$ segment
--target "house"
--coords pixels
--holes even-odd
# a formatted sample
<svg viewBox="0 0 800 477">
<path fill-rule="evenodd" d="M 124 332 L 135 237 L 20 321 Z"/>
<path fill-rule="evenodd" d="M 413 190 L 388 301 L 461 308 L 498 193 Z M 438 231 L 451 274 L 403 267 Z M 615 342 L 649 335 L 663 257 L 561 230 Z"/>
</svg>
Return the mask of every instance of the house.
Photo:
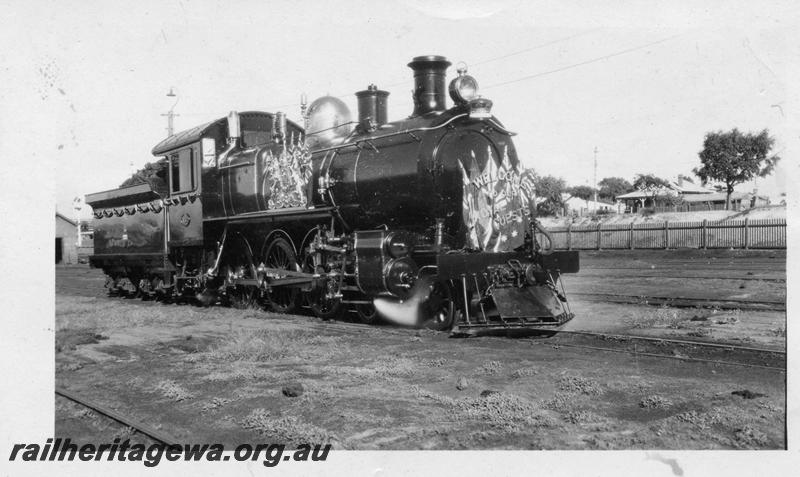
<svg viewBox="0 0 800 477">
<path fill-rule="evenodd" d="M 585 200 L 583 199 L 565 194 L 565 198 L 564 203 L 567 209 L 568 213 L 580 216 L 599 213 L 609 213 L 617 211 L 614 204 L 602 201 Z"/>
<path fill-rule="evenodd" d="M 724 210 L 726 207 L 727 194 L 724 192 L 714 192 L 714 193 L 694 195 L 690 195 L 683 198 L 683 206 L 680 211 Z M 770 204 L 767 197 L 754 194 L 734 191 L 731 195 L 730 200 L 730 210 L 738 211 L 754 207 L 758 207 Z"/>
<path fill-rule="evenodd" d="M 56 211 L 55 240 L 55 264 L 75 264 L 78 260 L 77 248 L 78 230 L 77 223 L 61 214 Z"/>
<path fill-rule="evenodd" d="M 703 196 L 714 193 L 712 189 L 707 188 L 679 178 L 678 180 L 670 182 L 668 187 L 664 187 L 654 190 L 638 190 L 617 196 L 616 199 L 624 204 L 625 208 L 625 212 L 636 212 L 640 209 L 645 208 L 654 208 L 661 211 L 679 211 L 681 205 L 687 198 Z"/>
<path fill-rule="evenodd" d="M 643 208 L 660 208 L 671 207 L 679 197 L 679 194 L 672 188 L 663 187 L 655 190 L 638 190 L 617 196 L 616 199 L 624 204 L 625 208 L 625 212 L 629 212 L 634 213 Z"/>
</svg>

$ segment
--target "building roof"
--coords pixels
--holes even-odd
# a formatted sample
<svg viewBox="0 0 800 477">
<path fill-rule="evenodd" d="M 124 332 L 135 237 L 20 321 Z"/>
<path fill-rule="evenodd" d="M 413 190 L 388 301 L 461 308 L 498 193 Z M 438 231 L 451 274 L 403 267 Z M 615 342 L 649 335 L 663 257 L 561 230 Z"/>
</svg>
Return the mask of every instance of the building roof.
<svg viewBox="0 0 800 477">
<path fill-rule="evenodd" d="M 584 206 L 591 207 L 613 206 L 613 204 L 602 200 L 594 201 L 590 199 L 583 199 L 578 197 L 572 196 L 567 195 L 568 197 L 563 199 L 565 203 L 570 203 L 577 202 Z"/>
<path fill-rule="evenodd" d="M 727 194 L 724 192 L 714 192 L 716 193 L 687 195 L 683 197 L 683 200 L 687 202 L 725 202 Z M 731 200 L 740 200 L 752 198 L 752 194 L 740 192 L 733 192 L 731 195 Z"/>
<path fill-rule="evenodd" d="M 683 181 L 682 183 L 674 182 L 671 183 L 672 188 L 682 194 L 705 194 L 714 192 L 713 189 L 709 189 L 700 185 L 692 183 L 687 181 Z"/>
<path fill-rule="evenodd" d="M 655 194 L 656 196 L 661 195 L 672 190 L 669 188 L 662 188 L 654 192 L 652 191 L 647 191 L 637 190 L 624 194 L 615 197 L 617 200 L 622 199 L 633 199 L 652 198 Z"/>
<path fill-rule="evenodd" d="M 74 221 L 61 214 L 58 212 L 55 213 L 57 219 L 59 218 L 67 222 L 73 226 L 77 226 L 77 223 Z"/>
</svg>

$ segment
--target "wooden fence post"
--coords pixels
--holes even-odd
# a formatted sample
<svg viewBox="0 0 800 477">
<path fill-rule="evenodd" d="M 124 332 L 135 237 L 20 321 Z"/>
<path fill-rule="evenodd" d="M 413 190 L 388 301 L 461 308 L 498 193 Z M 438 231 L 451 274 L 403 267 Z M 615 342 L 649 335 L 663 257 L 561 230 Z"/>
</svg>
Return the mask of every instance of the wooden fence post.
<svg viewBox="0 0 800 477">
<path fill-rule="evenodd" d="M 572 223 L 569 223 L 567 229 L 567 250 L 572 250 Z"/>
<path fill-rule="evenodd" d="M 669 223 L 667 219 L 664 223 L 664 231 L 665 249 L 668 250 L 669 248 Z"/>
<path fill-rule="evenodd" d="M 702 223 L 701 247 L 702 249 L 706 249 L 707 247 L 707 219 L 704 219 Z"/>
<path fill-rule="evenodd" d="M 633 222 L 630 222 L 629 227 L 629 249 L 632 250 L 634 249 L 634 239 L 633 241 L 634 235 L 634 226 Z"/>
<path fill-rule="evenodd" d="M 601 250 L 601 241 L 602 237 L 601 232 L 601 223 L 598 223 L 597 226 L 597 250 Z"/>
<path fill-rule="evenodd" d="M 749 248 L 749 218 L 746 217 L 744 220 L 744 248 L 747 249 Z"/>
</svg>

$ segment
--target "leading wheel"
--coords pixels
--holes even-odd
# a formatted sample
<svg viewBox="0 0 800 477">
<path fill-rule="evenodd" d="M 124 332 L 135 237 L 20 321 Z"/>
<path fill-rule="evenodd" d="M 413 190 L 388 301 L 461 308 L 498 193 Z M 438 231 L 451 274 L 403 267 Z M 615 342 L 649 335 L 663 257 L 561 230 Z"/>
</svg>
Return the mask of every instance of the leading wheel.
<svg viewBox="0 0 800 477">
<path fill-rule="evenodd" d="M 266 249 L 266 253 L 263 254 L 263 261 L 266 267 L 293 271 L 297 271 L 297 260 L 292 247 L 284 238 L 277 238 L 272 241 Z M 299 303 L 299 289 L 295 287 L 285 286 L 276 286 L 270 288 L 266 295 L 269 306 L 274 311 L 280 313 L 292 313 L 297 310 Z"/>
<path fill-rule="evenodd" d="M 453 297 L 453 288 L 449 281 L 438 281 L 433 283 L 429 299 L 424 304 L 427 319 L 425 323 L 425 328 L 441 331 L 447 331 L 453 328 L 455 321 L 456 309 Z"/>
<path fill-rule="evenodd" d="M 337 284 L 331 277 L 317 284 L 308 292 L 306 292 L 304 297 L 314 315 L 324 320 L 340 319 L 344 312 L 345 307 L 340 298 L 329 298 L 329 296 L 335 295 L 339 292 Z M 304 271 L 310 273 L 314 268 L 313 261 L 309 255 L 305 261 Z M 325 276 L 325 269 L 321 266 L 316 267 L 316 275 Z"/>
</svg>

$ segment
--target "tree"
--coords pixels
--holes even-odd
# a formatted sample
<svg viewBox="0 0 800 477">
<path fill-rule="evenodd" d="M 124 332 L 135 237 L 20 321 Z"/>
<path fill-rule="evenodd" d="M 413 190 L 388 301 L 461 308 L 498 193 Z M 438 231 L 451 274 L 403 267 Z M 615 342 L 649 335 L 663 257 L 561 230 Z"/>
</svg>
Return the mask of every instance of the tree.
<svg viewBox="0 0 800 477">
<path fill-rule="evenodd" d="M 744 134 L 735 128 L 728 132 L 719 131 L 706 134 L 703 146 L 703 150 L 698 153 L 702 166 L 693 170 L 694 174 L 698 176 L 704 185 L 710 182 L 717 182 L 723 184 L 726 195 L 726 209 L 730 209 L 730 199 L 735 185 L 751 180 L 756 177 L 764 177 L 770 174 L 781 157 L 770 153 L 775 141 L 765 129 L 758 134 L 749 133 Z"/>
<path fill-rule="evenodd" d="M 580 185 L 576 186 L 572 186 L 566 189 L 566 191 L 571 197 L 575 197 L 584 200 L 593 200 L 594 195 L 596 190 L 590 186 L 584 185 Z"/>
<path fill-rule="evenodd" d="M 534 182 L 537 196 L 542 199 L 537 205 L 537 212 L 541 215 L 554 215 L 563 210 L 564 203 L 562 195 L 565 191 L 566 187 L 565 179 L 549 176 L 539 176 L 535 177 Z"/>
<path fill-rule="evenodd" d="M 611 177 L 602 179 L 598 184 L 599 188 L 598 194 L 600 198 L 606 199 L 611 201 L 615 200 L 617 196 L 633 191 L 635 189 L 631 183 L 625 179 L 620 177 Z"/>
<path fill-rule="evenodd" d="M 634 179 L 633 186 L 636 189 L 644 192 L 646 197 L 651 199 L 654 206 L 656 197 L 671 197 L 675 195 L 671 190 L 669 181 L 651 174 L 637 174 Z"/>
</svg>

